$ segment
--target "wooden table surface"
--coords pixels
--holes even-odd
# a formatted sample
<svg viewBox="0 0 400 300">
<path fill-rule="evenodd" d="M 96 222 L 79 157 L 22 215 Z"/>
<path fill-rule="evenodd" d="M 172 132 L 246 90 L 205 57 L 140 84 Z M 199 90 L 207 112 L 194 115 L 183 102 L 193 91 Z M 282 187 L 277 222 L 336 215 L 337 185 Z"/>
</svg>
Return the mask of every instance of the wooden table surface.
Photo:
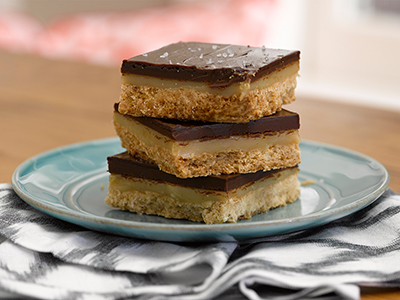
<svg viewBox="0 0 400 300">
<path fill-rule="evenodd" d="M 21 163 L 32 156 L 47 150 L 72 143 L 113 136 L 116 136 L 111 121 L 114 102 L 118 101 L 120 89 L 119 66 L 113 67 L 96 66 L 73 62 L 53 61 L 33 56 L 15 55 L 0 51 L 0 183 L 10 182 L 13 171 Z M 286 107 L 297 112 L 301 115 L 301 137 L 305 139 L 337 145 L 363 153 L 379 161 L 387 168 L 391 177 L 390 188 L 400 194 L 400 153 L 400 112 L 379 110 L 371 108 L 324 101 L 323 99 L 312 99 L 299 96 L 295 103 Z M 363 289 L 362 299 L 400 299 L 400 289 Z"/>
</svg>

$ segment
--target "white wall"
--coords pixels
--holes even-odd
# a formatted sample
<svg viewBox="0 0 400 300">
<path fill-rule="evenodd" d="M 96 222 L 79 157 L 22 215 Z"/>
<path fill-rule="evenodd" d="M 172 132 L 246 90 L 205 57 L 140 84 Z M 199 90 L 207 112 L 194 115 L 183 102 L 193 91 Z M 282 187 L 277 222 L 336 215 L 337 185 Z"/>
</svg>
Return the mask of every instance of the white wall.
<svg viewBox="0 0 400 300">
<path fill-rule="evenodd" d="M 282 48 L 301 49 L 301 68 L 299 82 L 297 91 L 298 95 L 309 95 L 327 99 L 400 110 L 400 15 L 381 15 L 372 13 L 367 9 L 360 9 L 359 1 L 363 1 L 364 7 L 368 0 L 282 0 L 279 20 L 276 24 L 274 39 L 271 44 Z"/>
</svg>

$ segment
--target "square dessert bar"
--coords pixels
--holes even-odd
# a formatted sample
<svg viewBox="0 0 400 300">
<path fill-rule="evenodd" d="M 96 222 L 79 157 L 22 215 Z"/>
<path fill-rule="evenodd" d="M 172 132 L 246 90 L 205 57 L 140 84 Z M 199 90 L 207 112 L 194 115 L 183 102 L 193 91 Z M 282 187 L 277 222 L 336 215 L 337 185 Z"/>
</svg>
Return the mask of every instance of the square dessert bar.
<svg viewBox="0 0 400 300">
<path fill-rule="evenodd" d="M 179 42 L 123 61 L 121 69 L 122 78 L 119 113 L 137 116 L 146 116 L 150 117 L 213 122 L 246 122 L 272 114 L 281 109 L 282 105 L 295 101 L 295 90 L 299 67 L 300 51 L 293 51 L 222 44 L 216 44 L 193 42 Z"/>
<path fill-rule="evenodd" d="M 260 171 L 248 174 L 236 174 L 182 179 L 162 171 L 155 165 L 124 152 L 113 156 L 108 157 L 108 163 L 110 175 L 109 184 L 109 191 L 105 201 L 108 205 L 141 214 L 158 215 L 168 218 L 184 219 L 211 224 L 230 222 L 236 222 L 241 219 L 247 219 L 258 213 L 263 213 L 273 208 L 283 206 L 296 200 L 300 193 L 300 185 L 297 177 L 299 171 L 297 167 L 293 167 L 270 171 Z"/>
<path fill-rule="evenodd" d="M 161 119 L 145 117 L 137 117 L 121 114 L 118 110 L 118 104 L 116 104 L 113 118 L 114 126 L 123 146 L 128 152 L 158 165 L 161 170 L 182 178 L 224 174 L 256 172 L 260 170 L 266 170 L 297 166 L 300 162 L 299 114 L 284 109 L 270 116 L 245 123 L 218 123 L 191 121 L 181 121 L 169 119 Z"/>
</svg>

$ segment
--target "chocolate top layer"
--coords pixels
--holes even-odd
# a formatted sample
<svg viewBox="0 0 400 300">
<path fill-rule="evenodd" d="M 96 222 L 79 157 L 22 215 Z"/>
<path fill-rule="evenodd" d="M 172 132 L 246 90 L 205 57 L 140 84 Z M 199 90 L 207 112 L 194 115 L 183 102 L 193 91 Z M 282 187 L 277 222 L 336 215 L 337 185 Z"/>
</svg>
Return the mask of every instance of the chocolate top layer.
<svg viewBox="0 0 400 300">
<path fill-rule="evenodd" d="M 231 136 L 250 135 L 257 135 L 272 132 L 287 130 L 295 130 L 300 128 L 299 114 L 283 109 L 274 114 L 263 118 L 245 123 L 220 123 L 193 121 L 181 121 L 173 119 L 162 119 L 146 117 L 136 117 L 128 115 L 124 115 L 125 117 L 130 118 L 174 140 L 179 141 L 199 140 L 204 139 L 222 138 Z M 115 106 L 115 111 L 118 111 L 118 103 Z"/>
<path fill-rule="evenodd" d="M 110 173 L 157 181 L 158 182 L 166 182 L 187 187 L 226 192 L 243 186 L 248 183 L 262 179 L 273 175 L 281 170 L 263 171 L 259 171 L 255 173 L 241 174 L 234 174 L 214 176 L 199 177 L 183 179 L 159 170 L 158 166 L 131 155 L 127 152 L 121 153 L 108 157 L 108 165 Z"/>
<path fill-rule="evenodd" d="M 225 44 L 218 44 L 194 42 L 179 42 L 179 43 L 168 45 L 157 50 L 130 58 L 123 61 L 121 69 L 121 74 L 135 74 L 167 79 L 201 82 L 206 83 L 209 87 L 225 88 L 232 84 L 245 81 L 250 82 L 256 81 L 262 77 L 271 73 L 299 60 L 300 55 L 300 51 L 293 51 L 277 49 L 273 49 Z"/>
</svg>

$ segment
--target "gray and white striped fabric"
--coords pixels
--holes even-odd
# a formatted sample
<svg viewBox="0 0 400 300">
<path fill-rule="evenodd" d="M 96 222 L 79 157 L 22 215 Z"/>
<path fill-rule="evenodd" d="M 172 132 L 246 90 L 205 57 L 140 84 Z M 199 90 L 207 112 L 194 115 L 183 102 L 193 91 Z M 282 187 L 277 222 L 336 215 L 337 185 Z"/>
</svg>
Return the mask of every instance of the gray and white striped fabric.
<svg viewBox="0 0 400 300">
<path fill-rule="evenodd" d="M 315 229 L 253 241 L 247 244 L 225 243 L 183 244 L 140 240 L 115 236 L 91 231 L 53 218 L 39 212 L 22 201 L 14 192 L 9 184 L 0 184 L 0 233 L 4 240 L 0 245 L 0 289 L 8 300 L 13 294 L 16 299 L 36 298 L 43 299 L 251 299 L 359 299 L 359 285 L 400 287 L 400 196 L 389 189 L 380 198 L 368 207 L 352 215 Z"/>
</svg>

